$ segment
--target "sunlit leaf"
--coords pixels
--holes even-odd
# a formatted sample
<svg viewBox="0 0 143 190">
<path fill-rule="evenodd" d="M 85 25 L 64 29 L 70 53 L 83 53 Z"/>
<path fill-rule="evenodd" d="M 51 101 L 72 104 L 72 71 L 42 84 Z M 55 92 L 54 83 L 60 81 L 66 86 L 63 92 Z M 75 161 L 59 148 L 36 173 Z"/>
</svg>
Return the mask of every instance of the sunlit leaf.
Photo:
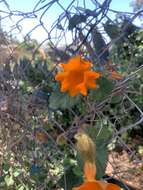
<svg viewBox="0 0 143 190">
<path fill-rule="evenodd" d="M 14 180 L 12 175 L 6 175 L 4 179 L 6 184 L 8 187 L 13 185 L 14 184 Z"/>
<path fill-rule="evenodd" d="M 19 169 L 15 169 L 15 171 L 13 173 L 14 177 L 18 177 L 21 173 L 21 170 Z"/>
</svg>

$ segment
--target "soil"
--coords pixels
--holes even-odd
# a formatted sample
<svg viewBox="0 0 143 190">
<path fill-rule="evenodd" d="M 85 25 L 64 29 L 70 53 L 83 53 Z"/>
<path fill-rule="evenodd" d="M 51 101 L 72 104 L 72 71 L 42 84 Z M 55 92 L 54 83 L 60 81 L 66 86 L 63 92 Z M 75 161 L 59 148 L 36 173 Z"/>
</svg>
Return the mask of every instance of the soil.
<svg viewBox="0 0 143 190">
<path fill-rule="evenodd" d="M 139 155 L 134 157 L 134 158 L 129 155 L 127 151 L 123 150 L 121 152 L 111 151 L 113 152 L 109 154 L 109 161 L 106 169 L 106 173 L 108 176 L 112 176 L 116 179 L 120 180 L 133 187 L 134 187 L 135 190 L 143 190 L 143 155 Z"/>
</svg>

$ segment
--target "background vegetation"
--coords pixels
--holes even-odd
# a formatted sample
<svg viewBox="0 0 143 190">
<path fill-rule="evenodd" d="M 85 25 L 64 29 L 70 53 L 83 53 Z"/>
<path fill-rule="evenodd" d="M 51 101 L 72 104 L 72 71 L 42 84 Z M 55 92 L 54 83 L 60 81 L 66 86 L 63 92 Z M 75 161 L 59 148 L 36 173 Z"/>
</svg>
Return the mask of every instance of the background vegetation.
<svg viewBox="0 0 143 190">
<path fill-rule="evenodd" d="M 32 190 L 65 189 L 70 190 L 75 186 L 81 183 L 82 179 L 82 164 L 75 148 L 75 141 L 74 136 L 80 127 L 86 130 L 96 143 L 97 179 L 106 178 L 105 171 L 108 161 L 108 155 L 116 151 L 119 153 L 125 150 L 128 154 L 130 162 L 137 162 L 137 170 L 143 170 L 141 164 L 143 156 L 143 95 L 143 74 L 142 70 L 143 50 L 143 31 L 141 27 L 135 25 L 133 21 L 138 17 L 142 23 L 142 4 L 137 1 L 133 3 L 135 13 L 130 14 L 126 13 L 116 12 L 115 19 L 110 19 L 107 14 L 110 8 L 111 1 L 105 0 L 102 5 L 97 1 L 93 1 L 96 9 L 92 10 L 85 7 L 75 7 L 74 14 L 71 9 L 67 12 L 63 9 L 64 16 L 59 18 L 55 25 L 56 29 L 61 31 L 61 37 L 67 30 L 76 36 L 72 38 L 72 43 L 57 47 L 51 39 L 43 48 L 36 40 L 26 36 L 23 42 L 10 35 L 0 27 L 0 119 L 1 123 L 0 128 L 0 189 L 7 190 Z M 89 90 L 87 98 L 80 95 L 76 97 L 71 97 L 66 93 L 61 93 L 59 89 L 59 83 L 53 79 L 58 70 L 57 64 L 61 62 L 66 62 L 72 55 L 80 54 L 92 61 L 94 70 L 99 70 L 104 75 L 97 81 L 99 88 L 95 90 Z M 120 74 L 121 78 L 112 77 L 113 70 Z M 113 176 L 118 177 L 118 173 L 125 172 L 117 169 L 113 172 Z M 119 185 L 126 190 L 127 187 L 122 181 Z M 52 5 L 52 1 L 46 6 Z M 62 24 L 66 19 L 66 25 Z M 126 170 L 130 173 L 130 167 Z M 138 183 L 139 188 L 143 185 Z"/>
</svg>

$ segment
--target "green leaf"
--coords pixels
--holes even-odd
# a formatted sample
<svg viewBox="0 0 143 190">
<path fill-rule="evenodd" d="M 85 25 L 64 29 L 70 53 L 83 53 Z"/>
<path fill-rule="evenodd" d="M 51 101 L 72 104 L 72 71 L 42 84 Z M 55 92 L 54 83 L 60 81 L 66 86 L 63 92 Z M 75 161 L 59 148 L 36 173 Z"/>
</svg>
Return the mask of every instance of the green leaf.
<svg viewBox="0 0 143 190">
<path fill-rule="evenodd" d="M 31 178 L 35 180 L 35 181 L 39 181 L 43 182 L 45 179 L 47 175 L 46 170 L 40 166 L 39 166 L 35 164 L 33 164 L 30 169 L 30 174 Z"/>
<path fill-rule="evenodd" d="M 96 145 L 96 161 L 97 173 L 96 178 L 98 179 L 102 178 L 105 174 L 105 171 L 108 159 L 108 152 L 107 143 L 111 137 L 112 133 L 111 132 L 107 126 L 105 126 L 100 130 L 98 126 L 96 127 L 88 128 L 87 132 L 91 138 L 92 138 Z"/>
<path fill-rule="evenodd" d="M 106 79 L 108 78 L 102 77 L 97 80 L 97 84 L 99 85 L 99 88 L 95 90 L 93 90 L 90 92 L 91 96 L 91 98 L 96 100 L 97 101 L 101 101 L 107 96 L 108 96 L 113 89 L 114 85 L 114 82 L 110 80 Z"/>
<path fill-rule="evenodd" d="M 10 164 L 8 163 L 3 163 L 2 168 L 4 171 L 4 172 L 8 172 L 10 168 Z"/>
<path fill-rule="evenodd" d="M 97 172 L 96 179 L 101 179 L 105 174 L 105 170 L 107 165 L 108 157 L 108 153 L 107 146 L 105 145 L 103 145 L 96 143 L 96 162 Z"/>
<path fill-rule="evenodd" d="M 75 14 L 74 16 L 69 19 L 69 24 L 68 29 L 71 30 L 77 26 L 77 25 L 82 23 L 85 22 L 86 22 L 86 16 L 81 14 Z"/>
<path fill-rule="evenodd" d="M 4 179 L 6 184 L 8 187 L 13 185 L 14 183 L 13 176 L 11 175 L 6 175 Z"/>
<path fill-rule="evenodd" d="M 107 123 L 106 125 L 101 128 L 101 125 L 99 128 L 99 126 L 91 127 L 93 128 L 88 128 L 86 131 L 88 135 L 92 138 L 95 143 L 100 142 L 98 143 L 104 144 L 106 143 L 107 145 L 108 139 L 109 141 L 112 135 L 112 132 L 108 126 L 107 127 Z"/>
<path fill-rule="evenodd" d="M 141 155 L 143 155 L 143 146 L 141 145 L 139 145 L 138 149 L 138 153 Z"/>
<path fill-rule="evenodd" d="M 17 187 L 17 190 L 25 190 L 25 187 L 23 185 L 19 185 L 21 186 Z"/>
<path fill-rule="evenodd" d="M 0 185 L 3 181 L 4 183 L 4 175 L 0 176 Z"/>
<path fill-rule="evenodd" d="M 20 184 L 16 187 L 16 190 L 32 190 L 33 188 L 32 189 L 24 184 L 24 183 Z"/>
<path fill-rule="evenodd" d="M 82 176 L 78 177 L 80 176 L 75 175 L 75 172 L 73 170 L 75 169 L 72 167 L 70 167 L 66 170 L 65 175 L 63 175 L 60 179 L 58 183 L 63 189 L 70 190 L 74 187 L 78 186 L 82 183 L 83 179 L 82 181 Z"/>
<path fill-rule="evenodd" d="M 114 24 L 109 21 L 108 21 L 103 25 L 104 27 L 104 29 L 111 39 L 113 39 L 117 37 L 118 35 L 119 37 L 120 29 L 117 24 Z"/>
<path fill-rule="evenodd" d="M 122 98 L 122 96 L 113 96 L 111 100 L 112 105 L 113 104 L 117 104 L 121 102 Z"/>
<path fill-rule="evenodd" d="M 53 92 L 50 97 L 49 100 L 49 107 L 52 109 L 65 109 L 71 107 L 72 107 L 78 102 L 79 98 L 78 96 L 76 97 L 72 97 L 67 94 L 68 93 Z"/>
<path fill-rule="evenodd" d="M 94 28 L 91 33 L 92 37 L 93 44 L 93 48 L 97 55 L 101 53 L 102 52 L 104 51 L 102 50 L 106 48 L 106 44 L 104 40 L 104 38 L 100 32 L 99 32 L 97 28 Z M 107 62 L 109 54 L 109 50 L 107 48 L 107 50 L 103 52 L 98 61 L 99 68 L 101 67 L 102 69 L 102 67 L 105 63 L 103 62 Z M 96 61 L 96 58 L 95 59 Z"/>
<path fill-rule="evenodd" d="M 75 175 L 80 177 L 84 174 L 83 173 L 80 167 L 80 166 L 76 165 L 78 166 L 73 167 L 73 169 L 72 170 Z"/>
<path fill-rule="evenodd" d="M 21 169 L 17 168 L 13 171 L 13 173 L 14 177 L 18 177 L 21 173 L 22 172 Z"/>
</svg>

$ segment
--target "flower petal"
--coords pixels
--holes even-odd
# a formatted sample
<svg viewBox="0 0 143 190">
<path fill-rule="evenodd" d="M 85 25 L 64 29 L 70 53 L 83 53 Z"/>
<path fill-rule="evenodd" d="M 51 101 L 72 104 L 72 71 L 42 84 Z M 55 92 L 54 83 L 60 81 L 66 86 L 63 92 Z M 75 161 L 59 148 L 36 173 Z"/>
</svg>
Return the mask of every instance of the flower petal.
<svg viewBox="0 0 143 190">
<path fill-rule="evenodd" d="M 100 77 L 102 75 L 100 73 L 92 71 L 86 71 L 85 75 L 86 77 L 87 78 L 92 79 L 96 79 Z"/>
<path fill-rule="evenodd" d="M 81 186 L 71 189 L 74 190 L 103 190 L 101 186 L 95 181 L 90 181 L 92 182 L 87 182 L 83 183 Z"/>
<path fill-rule="evenodd" d="M 80 68 L 80 61 L 81 57 L 79 56 L 80 55 L 76 56 L 70 59 L 68 63 L 62 64 L 61 64 L 64 69 L 64 71 L 70 71 L 77 70 L 77 68 Z"/>
<path fill-rule="evenodd" d="M 118 186 L 114 184 L 109 183 L 106 189 L 107 190 L 120 190 L 122 189 Z"/>
<path fill-rule="evenodd" d="M 97 180 L 97 182 L 102 188 L 102 190 L 106 190 L 106 189 L 108 185 L 108 183 L 102 180 Z"/>
<path fill-rule="evenodd" d="M 63 79 L 67 77 L 67 73 L 65 72 L 61 72 L 59 73 L 55 76 L 55 80 L 56 80 L 60 81 L 65 80 Z"/>
<path fill-rule="evenodd" d="M 85 83 L 82 83 L 78 85 L 77 88 L 80 93 L 85 96 L 87 95 L 87 89 Z"/>
<path fill-rule="evenodd" d="M 96 85 L 95 81 L 91 80 L 90 83 L 89 81 L 87 86 L 92 89 L 95 89 L 97 85 Z"/>
<path fill-rule="evenodd" d="M 97 87 L 96 86 L 95 79 L 99 78 L 101 75 L 100 73 L 91 71 L 86 71 L 88 72 L 85 72 L 84 76 L 84 80 L 87 86 L 88 87 L 93 89 Z"/>
<path fill-rule="evenodd" d="M 64 80 L 61 85 L 61 92 L 66 92 L 68 90 L 69 86 L 69 84 L 67 80 Z"/>
<path fill-rule="evenodd" d="M 72 88 L 72 86 L 69 90 L 70 97 L 71 95 L 72 97 L 77 95 L 79 92 L 80 91 L 76 88 Z"/>
</svg>

